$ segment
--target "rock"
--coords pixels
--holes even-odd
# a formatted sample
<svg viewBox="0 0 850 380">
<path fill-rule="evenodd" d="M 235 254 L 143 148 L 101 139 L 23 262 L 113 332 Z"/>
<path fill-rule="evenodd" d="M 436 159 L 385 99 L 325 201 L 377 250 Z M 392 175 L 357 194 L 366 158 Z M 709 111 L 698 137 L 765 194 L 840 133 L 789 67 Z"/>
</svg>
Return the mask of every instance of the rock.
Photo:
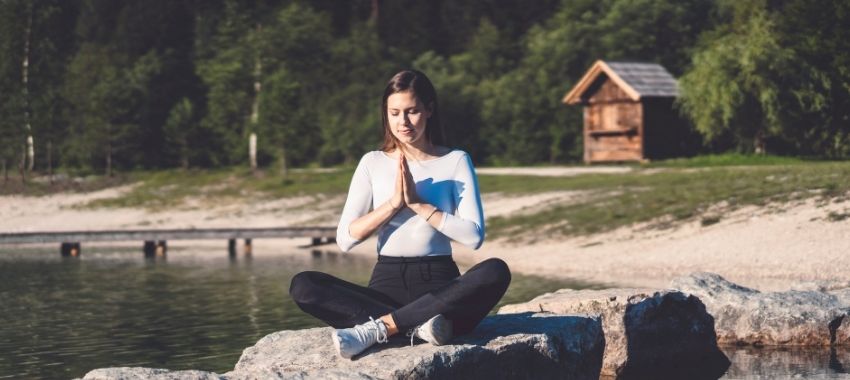
<svg viewBox="0 0 850 380">
<path fill-rule="evenodd" d="M 583 316 L 559 316 L 548 314 L 523 313 L 488 316 L 471 334 L 456 338 L 450 344 L 438 347 L 423 343 L 409 346 L 409 339 L 403 336 L 391 339 L 388 344 L 374 346 L 351 360 L 341 358 L 334 352 L 330 337 L 332 328 L 319 328 L 271 333 L 244 351 L 233 371 L 220 375 L 211 372 L 191 371 L 173 371 L 145 368 L 110 368 L 90 371 L 83 380 L 154 379 L 170 380 L 219 379 L 228 380 L 273 379 L 299 380 L 304 379 L 423 379 L 446 378 L 469 379 L 533 379 L 548 378 L 597 379 L 601 370 L 604 341 L 600 319 Z"/>
<path fill-rule="evenodd" d="M 513 313 L 527 311 L 556 313 L 560 315 L 583 314 L 601 317 L 605 338 L 605 351 L 601 375 L 625 378 L 716 378 L 722 375 L 730 363 L 716 345 L 713 319 L 698 298 L 673 291 L 656 291 L 648 289 L 564 290 L 540 296 L 526 303 L 503 306 L 498 313 Z"/>
<path fill-rule="evenodd" d="M 523 379 L 556 378 L 595 379 L 599 376 L 604 345 L 601 326 L 599 319 L 577 316 L 534 315 L 525 313 L 493 316 L 486 318 L 472 333 L 454 340 L 448 345 L 438 347 L 427 344 L 410 345 L 406 338 L 397 339 L 386 345 L 377 345 L 351 360 L 341 358 L 333 350 L 330 340 L 331 328 L 323 328 L 279 332 L 268 335 L 244 351 L 234 370 L 224 375 L 229 379 L 267 378 L 274 374 L 300 373 L 306 376 L 320 378 L 325 371 L 333 369 L 344 373 L 346 378 L 414 379 L 439 378 L 478 379 Z"/>
<path fill-rule="evenodd" d="M 715 319 L 718 341 L 722 345 L 753 345 L 757 346 L 772 345 L 831 345 L 850 344 L 850 319 L 848 315 L 847 301 L 850 297 L 850 293 L 843 291 L 824 292 L 817 290 L 792 290 L 784 292 L 761 292 L 729 282 L 717 274 L 707 273 L 697 273 L 672 280 L 671 287 L 695 295 L 701 299 L 709 312 Z"/>
<path fill-rule="evenodd" d="M 95 369 L 89 372 L 83 377 L 83 380 L 218 380 L 222 377 L 216 373 L 193 370 L 177 371 L 172 371 L 165 369 L 161 369 L 134 367 L 116 367 L 110 368 Z"/>
</svg>

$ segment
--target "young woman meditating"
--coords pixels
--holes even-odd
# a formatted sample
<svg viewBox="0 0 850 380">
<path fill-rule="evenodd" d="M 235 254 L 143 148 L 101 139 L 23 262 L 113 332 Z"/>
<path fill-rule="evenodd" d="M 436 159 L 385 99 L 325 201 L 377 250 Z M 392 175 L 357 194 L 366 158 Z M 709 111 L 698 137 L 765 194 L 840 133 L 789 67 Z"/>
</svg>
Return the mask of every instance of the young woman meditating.
<svg viewBox="0 0 850 380">
<path fill-rule="evenodd" d="M 468 153 L 443 147 L 436 92 L 428 78 L 422 72 L 407 70 L 398 73 L 389 81 L 383 94 L 382 113 L 384 140 L 381 150 L 365 153 L 355 171 L 338 227 L 336 239 L 341 249 L 346 252 L 376 232 L 378 259 L 367 288 L 320 272 L 301 272 L 292 279 L 290 294 L 301 309 L 335 327 L 331 340 L 341 356 L 350 358 L 377 343 L 385 343 L 388 337 L 402 332 L 435 345 L 445 344 L 454 336 L 468 333 L 483 319 L 502 297 L 509 285 L 511 276 L 507 265 L 501 260 L 493 258 L 480 262 L 461 275 L 452 258 L 451 239 L 477 250 L 482 245 L 485 234 L 483 213 L 476 175 Z"/>
</svg>

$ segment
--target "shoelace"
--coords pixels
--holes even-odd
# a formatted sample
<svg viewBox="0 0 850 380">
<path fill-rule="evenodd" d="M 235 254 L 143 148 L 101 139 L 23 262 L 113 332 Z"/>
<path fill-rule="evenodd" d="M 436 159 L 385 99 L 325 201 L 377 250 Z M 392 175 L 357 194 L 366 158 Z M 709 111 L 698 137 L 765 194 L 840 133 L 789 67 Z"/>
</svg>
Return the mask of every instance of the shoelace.
<svg viewBox="0 0 850 380">
<path fill-rule="evenodd" d="M 370 315 L 370 321 L 375 324 L 376 334 L 376 342 L 379 343 L 386 343 L 388 342 L 388 338 L 386 329 L 385 327 L 382 331 L 380 320 L 377 320 L 373 319 Z"/>
<path fill-rule="evenodd" d="M 411 347 L 414 346 L 414 339 L 418 330 L 422 325 L 420 325 L 406 332 L 406 336 L 410 337 L 410 345 Z"/>
</svg>

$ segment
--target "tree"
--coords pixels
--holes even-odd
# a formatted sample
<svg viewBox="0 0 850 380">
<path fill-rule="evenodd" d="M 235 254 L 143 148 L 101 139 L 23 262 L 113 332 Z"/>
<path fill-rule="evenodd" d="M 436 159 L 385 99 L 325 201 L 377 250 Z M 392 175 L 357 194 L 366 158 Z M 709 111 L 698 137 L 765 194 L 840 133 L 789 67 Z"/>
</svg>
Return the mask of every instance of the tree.
<svg viewBox="0 0 850 380">
<path fill-rule="evenodd" d="M 772 147 L 772 152 L 823 155 L 834 157 L 850 157 L 850 74 L 846 70 L 850 61 L 850 33 L 838 26 L 850 22 L 850 6 L 844 2 L 816 2 L 808 0 L 776 2 L 724 2 L 720 8 L 722 21 L 716 29 L 706 34 L 693 58 L 692 66 L 680 81 L 683 94 L 680 104 L 683 113 L 692 119 L 697 129 L 710 141 L 729 140 L 741 150 L 761 153 Z"/>
<path fill-rule="evenodd" d="M 190 165 L 190 156 L 191 152 L 190 145 L 190 139 L 195 135 L 193 128 L 195 122 L 192 102 L 187 98 L 183 97 L 173 107 L 165 124 L 164 129 L 165 135 L 171 151 L 175 152 L 178 157 L 180 167 L 184 170 L 188 169 Z"/>
<path fill-rule="evenodd" d="M 697 129 L 710 141 L 726 133 L 731 133 L 742 149 L 748 145 L 757 153 L 765 153 L 765 142 L 768 137 L 780 134 L 782 129 L 779 96 L 781 90 L 779 78 L 789 73 L 794 53 L 779 43 L 775 30 L 775 21 L 763 6 L 750 9 L 737 11 L 734 22 L 717 36 L 710 39 L 706 46 L 694 55 L 693 66 L 680 80 L 682 92 L 680 103 L 684 112 L 691 117 Z"/>
</svg>

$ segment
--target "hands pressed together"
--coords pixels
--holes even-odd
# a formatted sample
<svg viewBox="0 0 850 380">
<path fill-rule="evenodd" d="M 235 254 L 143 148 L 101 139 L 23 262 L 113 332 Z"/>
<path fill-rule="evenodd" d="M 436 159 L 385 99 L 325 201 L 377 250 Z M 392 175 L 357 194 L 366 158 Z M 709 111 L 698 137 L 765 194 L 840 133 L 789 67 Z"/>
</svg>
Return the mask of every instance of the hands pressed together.
<svg viewBox="0 0 850 380">
<path fill-rule="evenodd" d="M 388 201 L 395 212 L 406 206 L 429 221 L 438 210 L 435 206 L 422 202 L 416 191 L 415 182 L 410 171 L 406 158 L 400 151 L 398 163 L 398 175 L 396 176 L 395 189 L 392 198 Z"/>
</svg>

